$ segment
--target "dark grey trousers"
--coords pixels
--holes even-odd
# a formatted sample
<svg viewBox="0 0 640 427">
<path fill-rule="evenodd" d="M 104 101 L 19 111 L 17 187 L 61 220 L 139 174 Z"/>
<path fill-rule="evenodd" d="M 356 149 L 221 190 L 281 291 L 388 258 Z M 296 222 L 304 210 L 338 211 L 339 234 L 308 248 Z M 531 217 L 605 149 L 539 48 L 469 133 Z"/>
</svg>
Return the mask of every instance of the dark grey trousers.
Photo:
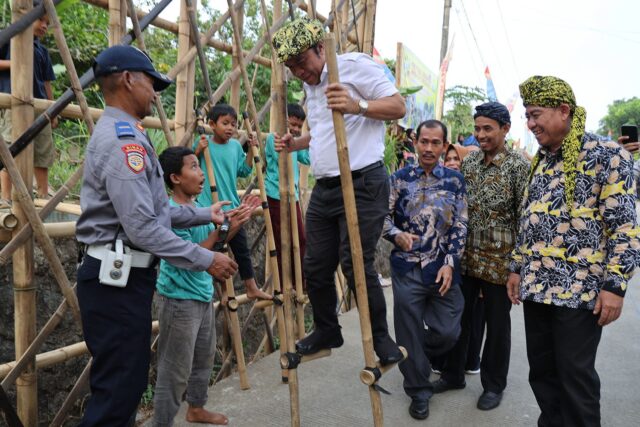
<svg viewBox="0 0 640 427">
<path fill-rule="evenodd" d="M 429 357 L 442 355 L 454 346 L 461 332 L 460 321 L 464 305 L 464 301 L 459 284 L 453 283 L 447 293 L 442 297 L 438 292 L 440 285 L 423 283 L 420 265 L 416 266 L 402 277 L 392 272 L 392 281 L 394 297 L 394 312 L 395 334 L 398 345 L 404 346 L 408 352 L 408 359 L 398 365 L 404 377 L 404 387 L 406 394 L 414 399 L 429 399 L 434 392 L 429 379 L 431 371 Z"/>
<path fill-rule="evenodd" d="M 215 324 L 212 301 L 208 303 L 192 300 L 180 300 L 159 296 L 159 315 L 160 329 L 158 351 L 158 375 L 155 389 L 153 426 L 171 426 L 178 411 L 184 394 L 188 404 L 195 407 L 202 407 L 206 404 L 209 381 L 214 363 L 216 341 Z"/>
</svg>

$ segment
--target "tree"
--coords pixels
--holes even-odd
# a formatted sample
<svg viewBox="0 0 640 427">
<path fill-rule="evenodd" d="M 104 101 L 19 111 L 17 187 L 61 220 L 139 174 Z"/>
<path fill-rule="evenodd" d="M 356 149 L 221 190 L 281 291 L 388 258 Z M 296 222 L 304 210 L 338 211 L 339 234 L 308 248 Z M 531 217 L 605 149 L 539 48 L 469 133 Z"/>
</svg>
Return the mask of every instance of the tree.
<svg viewBox="0 0 640 427">
<path fill-rule="evenodd" d="M 600 120 L 600 128 L 599 132 L 603 135 L 607 135 L 609 131 L 611 131 L 613 140 L 619 137 L 621 126 L 628 123 L 636 125 L 640 125 L 640 98 L 634 97 L 627 100 L 627 99 L 616 100 L 608 106 L 608 114 Z"/>
<path fill-rule="evenodd" d="M 449 108 L 443 118 L 450 130 L 450 140 L 454 142 L 459 134 L 468 135 L 472 133 L 474 128 L 474 124 L 472 106 L 487 99 L 484 91 L 477 87 L 455 86 L 445 91 L 445 103 Z"/>
</svg>

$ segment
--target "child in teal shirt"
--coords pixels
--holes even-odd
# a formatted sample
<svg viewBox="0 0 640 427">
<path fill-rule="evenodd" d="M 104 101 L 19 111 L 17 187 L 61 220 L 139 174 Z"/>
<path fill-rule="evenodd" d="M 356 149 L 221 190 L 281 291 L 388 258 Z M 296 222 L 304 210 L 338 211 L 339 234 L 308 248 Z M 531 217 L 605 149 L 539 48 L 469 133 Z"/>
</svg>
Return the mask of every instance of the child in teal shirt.
<svg viewBox="0 0 640 427">
<path fill-rule="evenodd" d="M 154 426 L 171 426 L 180 406 L 183 394 L 189 406 L 186 415 L 186 421 L 224 425 L 229 422 L 224 415 L 208 411 L 204 407 L 207 400 L 207 392 L 214 361 L 216 343 L 215 322 L 212 307 L 213 288 L 212 277 L 205 271 L 193 271 L 182 269 L 162 260 L 156 286 L 159 296 L 159 318 L 160 328 L 158 352 L 158 372 L 154 400 Z M 159 158 L 164 174 L 165 183 L 172 190 L 171 205 L 194 204 L 193 198 L 203 190 L 204 176 L 193 151 L 184 147 L 171 147 L 164 151 Z M 220 236 L 211 224 L 182 229 L 173 229 L 174 233 L 186 240 L 199 244 L 208 249 L 212 249 Z M 238 208 L 227 213 L 229 220 L 229 236 L 233 236 L 260 203 L 258 197 L 247 197 Z"/>
<path fill-rule="evenodd" d="M 239 141 L 233 138 L 237 128 L 237 115 L 233 107 L 226 104 L 218 104 L 211 109 L 207 115 L 209 125 L 213 131 L 213 138 L 208 138 L 204 136 L 194 144 L 194 150 L 202 165 L 205 165 L 204 150 L 208 147 L 213 166 L 217 192 L 219 200 L 228 200 L 232 203 L 223 209 L 235 209 L 241 204 L 236 189 L 238 177 L 246 177 L 251 174 L 253 163 L 252 156 L 246 156 Z M 247 298 L 272 299 L 271 295 L 259 289 L 256 282 L 245 231 L 241 227 L 234 238 L 229 241 L 229 245 L 238 265 L 240 276 L 245 284 Z M 212 206 L 212 201 L 208 177 L 206 173 L 204 184 L 207 190 L 202 192 L 198 197 L 198 202 L 205 206 Z M 255 139 L 250 138 L 248 143 L 252 145 L 258 144 Z"/>
</svg>

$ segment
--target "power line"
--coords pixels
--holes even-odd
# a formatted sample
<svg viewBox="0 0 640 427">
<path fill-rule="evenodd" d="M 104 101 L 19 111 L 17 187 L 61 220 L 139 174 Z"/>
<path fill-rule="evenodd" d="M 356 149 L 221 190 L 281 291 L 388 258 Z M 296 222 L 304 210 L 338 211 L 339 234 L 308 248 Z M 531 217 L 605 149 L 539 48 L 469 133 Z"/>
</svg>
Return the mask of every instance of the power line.
<svg viewBox="0 0 640 427">
<path fill-rule="evenodd" d="M 487 34 L 491 48 L 494 53 L 498 67 L 502 73 L 506 76 L 505 68 L 502 65 L 500 58 L 501 55 L 498 52 L 493 41 L 492 37 L 483 15 L 481 7 L 477 0 L 476 1 L 478 8 L 478 15 L 479 13 L 484 28 Z"/>
<path fill-rule="evenodd" d="M 481 64 L 479 68 L 478 65 L 477 60 L 474 54 L 474 52 L 471 48 L 471 43 L 470 43 L 463 25 L 459 9 L 454 5 L 455 14 L 457 19 L 460 26 L 461 31 L 465 40 L 465 44 L 469 52 L 469 56 L 471 59 L 475 68 L 481 70 L 483 69 Z M 475 53 L 479 54 L 477 51 Z"/>
<path fill-rule="evenodd" d="M 475 43 L 478 54 L 483 64 L 485 65 L 487 64 L 483 56 L 478 42 L 470 22 L 466 9 L 464 5 L 464 1 L 460 0 L 461 5 L 464 13 L 465 18 L 469 27 L 472 37 Z"/>
<path fill-rule="evenodd" d="M 521 76 L 520 75 L 519 70 L 517 64 L 515 60 L 515 56 L 510 42 L 510 37 L 507 31 L 502 11 L 498 0 L 496 0 L 496 4 L 500 17 L 505 37 L 509 50 L 513 66 L 517 77 Z"/>
</svg>

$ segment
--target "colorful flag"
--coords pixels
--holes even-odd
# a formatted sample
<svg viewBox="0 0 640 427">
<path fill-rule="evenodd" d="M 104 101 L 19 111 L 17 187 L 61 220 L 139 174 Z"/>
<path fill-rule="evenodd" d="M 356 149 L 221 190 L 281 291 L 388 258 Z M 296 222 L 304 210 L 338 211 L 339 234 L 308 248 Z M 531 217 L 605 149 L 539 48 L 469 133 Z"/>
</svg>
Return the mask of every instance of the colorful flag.
<svg viewBox="0 0 640 427">
<path fill-rule="evenodd" d="M 487 66 L 484 73 L 487 80 L 487 96 L 489 100 L 489 101 L 493 101 L 497 102 L 498 101 L 496 92 L 490 73 L 488 66 Z"/>
</svg>

